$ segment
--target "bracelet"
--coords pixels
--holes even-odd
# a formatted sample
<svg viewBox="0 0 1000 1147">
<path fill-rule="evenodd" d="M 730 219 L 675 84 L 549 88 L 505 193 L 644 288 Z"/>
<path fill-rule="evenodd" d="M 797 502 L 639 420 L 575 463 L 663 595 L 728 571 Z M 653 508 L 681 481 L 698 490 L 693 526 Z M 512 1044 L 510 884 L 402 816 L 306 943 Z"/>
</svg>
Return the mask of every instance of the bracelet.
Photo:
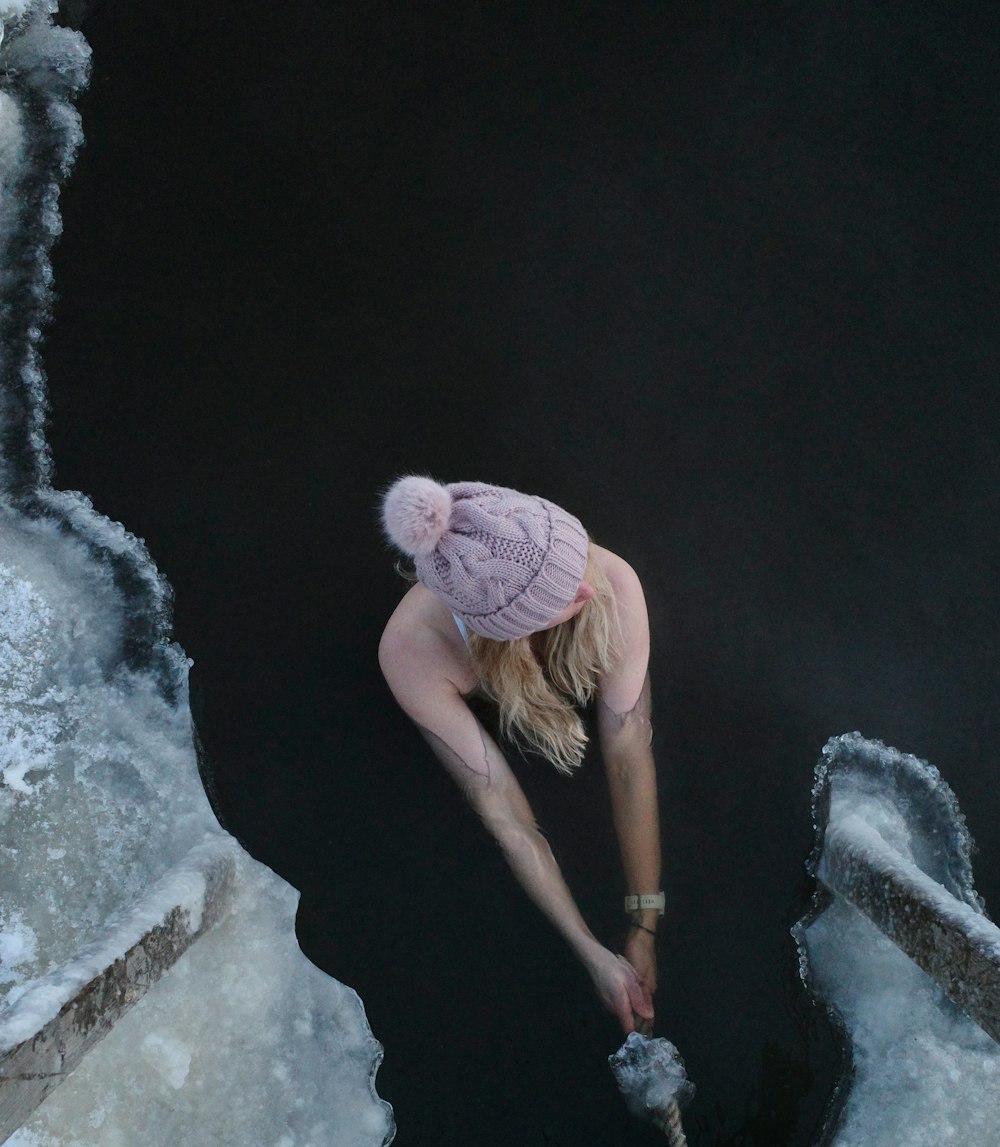
<svg viewBox="0 0 1000 1147">
<path fill-rule="evenodd" d="M 665 893 L 661 891 L 656 894 L 627 895 L 624 902 L 626 912 L 633 912 L 645 909 L 657 909 L 660 916 L 664 916 L 665 906 Z"/>
<path fill-rule="evenodd" d="M 648 933 L 652 936 L 656 937 L 656 931 L 648 928 L 639 923 L 633 922 L 628 926 L 631 928 L 638 929 Z"/>
</svg>

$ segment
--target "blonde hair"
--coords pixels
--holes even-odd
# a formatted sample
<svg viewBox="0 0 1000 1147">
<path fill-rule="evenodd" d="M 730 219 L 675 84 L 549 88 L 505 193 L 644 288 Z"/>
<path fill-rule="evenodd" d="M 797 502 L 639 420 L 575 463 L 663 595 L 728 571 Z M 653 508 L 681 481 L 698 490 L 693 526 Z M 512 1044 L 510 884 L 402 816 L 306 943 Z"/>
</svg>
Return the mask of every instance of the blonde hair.
<svg viewBox="0 0 1000 1147">
<path fill-rule="evenodd" d="M 527 637 L 504 641 L 485 638 L 474 632 L 468 634 L 468 647 L 483 693 L 498 705 L 500 734 L 513 741 L 521 740 L 548 759 L 558 771 L 570 775 L 582 762 L 588 739 L 577 706 L 583 707 L 594 698 L 599 677 L 611 669 L 620 648 L 619 618 L 612 588 L 590 550 L 584 577 L 596 593 L 578 614 L 562 624 Z"/>
</svg>

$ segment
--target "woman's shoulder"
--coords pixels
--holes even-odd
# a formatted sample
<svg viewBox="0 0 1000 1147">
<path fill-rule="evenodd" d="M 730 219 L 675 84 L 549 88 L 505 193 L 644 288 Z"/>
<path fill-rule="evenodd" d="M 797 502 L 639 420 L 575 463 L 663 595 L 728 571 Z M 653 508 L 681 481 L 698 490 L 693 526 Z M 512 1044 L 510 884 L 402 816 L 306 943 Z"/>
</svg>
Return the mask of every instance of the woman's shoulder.
<svg viewBox="0 0 1000 1147">
<path fill-rule="evenodd" d="M 379 662 L 390 687 L 421 681 L 430 684 L 437 680 L 451 683 L 464 692 L 469 688 L 474 675 L 465 645 L 450 611 L 423 584 L 417 583 L 407 591 L 388 620 L 379 643 Z"/>
<path fill-rule="evenodd" d="M 643 591 L 638 575 L 630 564 L 623 558 L 614 552 L 592 543 L 592 550 L 594 557 L 611 587 L 616 599 L 620 603 L 643 601 Z"/>
<path fill-rule="evenodd" d="M 627 561 L 610 551 L 595 546 L 595 556 L 614 594 L 622 644 L 614 668 L 603 676 L 599 683 L 599 696 L 613 713 L 626 713 L 631 711 L 641 696 L 648 669 L 649 653 L 649 628 L 647 608 L 641 583 L 635 571 Z"/>
<path fill-rule="evenodd" d="M 426 653 L 429 649 L 442 645 L 446 648 L 454 646 L 453 636 L 458 636 L 461 641 L 454 619 L 445 605 L 429 590 L 418 581 L 405 593 L 391 615 L 384 629 L 380 645 L 390 644 L 399 651 L 411 649 Z"/>
</svg>

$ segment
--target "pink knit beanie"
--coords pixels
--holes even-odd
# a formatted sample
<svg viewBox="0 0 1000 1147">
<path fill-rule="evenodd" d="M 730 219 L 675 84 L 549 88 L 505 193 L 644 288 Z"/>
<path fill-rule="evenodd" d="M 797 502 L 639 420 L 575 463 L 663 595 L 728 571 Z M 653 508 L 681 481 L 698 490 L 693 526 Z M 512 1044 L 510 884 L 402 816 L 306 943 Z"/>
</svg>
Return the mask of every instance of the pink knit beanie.
<svg viewBox="0 0 1000 1147">
<path fill-rule="evenodd" d="M 398 479 L 384 496 L 382 511 L 384 529 L 391 543 L 414 559 L 418 578 L 472 629 L 486 638 L 506 640 L 527 636 L 551 621 L 574 599 L 585 571 L 589 538 L 578 519 L 551 502 L 503 487 L 479 483 L 456 483 L 444 486 L 427 477 L 411 476 Z"/>
</svg>

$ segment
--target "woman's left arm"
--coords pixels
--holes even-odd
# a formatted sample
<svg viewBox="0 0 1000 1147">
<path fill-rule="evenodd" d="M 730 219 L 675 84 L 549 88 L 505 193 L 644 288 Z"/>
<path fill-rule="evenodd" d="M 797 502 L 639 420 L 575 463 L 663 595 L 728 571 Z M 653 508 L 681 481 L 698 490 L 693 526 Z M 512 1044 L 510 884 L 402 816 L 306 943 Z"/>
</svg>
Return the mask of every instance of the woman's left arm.
<svg viewBox="0 0 1000 1147">
<path fill-rule="evenodd" d="M 656 893 L 660 890 L 661 864 L 656 775 L 651 745 L 648 617 L 641 585 L 635 572 L 619 558 L 608 572 L 617 603 L 622 631 L 622 650 L 615 669 L 601 680 L 597 710 L 598 734 L 607 775 L 614 824 L 619 843 L 627 889 L 630 894 Z M 649 1005 L 657 985 L 655 942 L 653 934 L 660 918 L 656 909 L 646 909 L 632 914 L 624 954 L 636 971 Z"/>
</svg>

